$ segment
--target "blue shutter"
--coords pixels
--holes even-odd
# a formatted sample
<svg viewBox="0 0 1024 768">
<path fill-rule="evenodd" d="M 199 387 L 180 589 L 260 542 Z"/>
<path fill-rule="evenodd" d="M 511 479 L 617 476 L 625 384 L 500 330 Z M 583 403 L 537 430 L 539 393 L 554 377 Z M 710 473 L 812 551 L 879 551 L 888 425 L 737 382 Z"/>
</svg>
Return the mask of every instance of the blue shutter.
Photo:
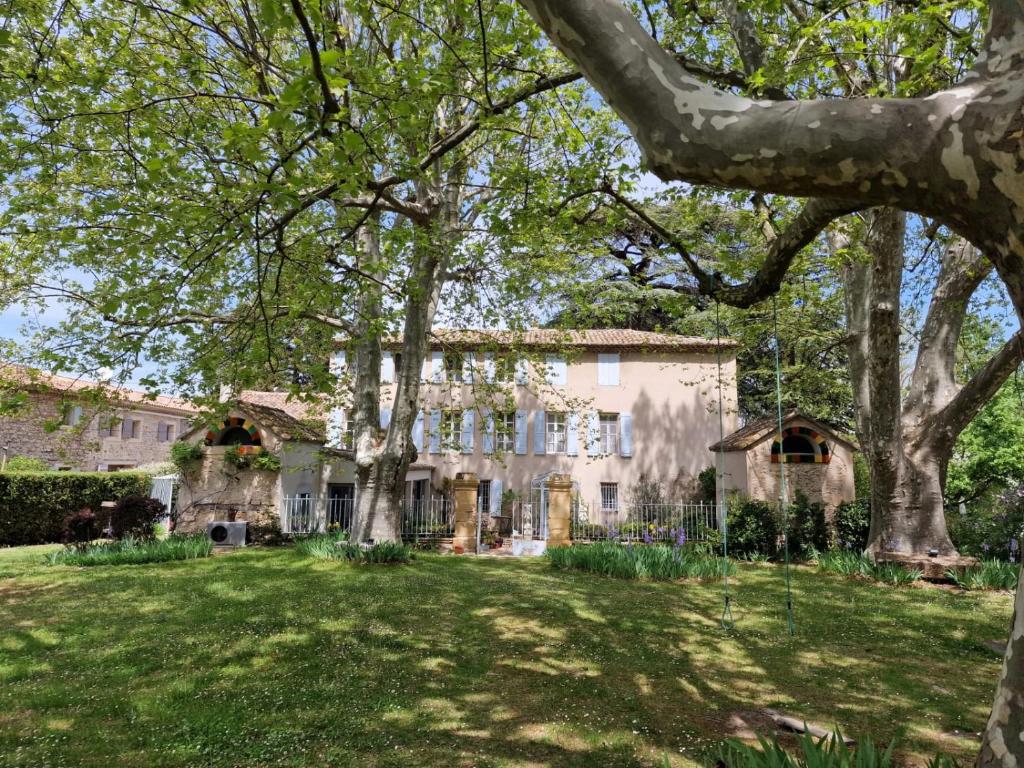
<svg viewBox="0 0 1024 768">
<path fill-rule="evenodd" d="M 440 453 L 441 449 L 441 438 L 440 434 L 441 414 L 440 410 L 430 410 L 430 417 L 429 453 L 436 454 Z"/>
<path fill-rule="evenodd" d="M 468 352 L 464 354 L 463 363 L 463 383 L 473 383 L 474 379 L 476 361 L 474 352 Z"/>
<path fill-rule="evenodd" d="M 495 425 L 493 415 L 490 410 L 485 409 L 481 412 L 483 420 L 482 439 L 482 452 L 485 454 L 493 454 L 495 449 Z"/>
<path fill-rule="evenodd" d="M 547 384 L 559 386 L 567 384 L 567 364 L 565 358 L 559 355 L 547 355 L 546 359 L 547 377 Z"/>
<path fill-rule="evenodd" d="M 381 375 L 381 383 L 393 383 L 395 378 L 395 371 L 394 358 L 392 352 L 389 351 L 385 351 L 382 356 Z"/>
<path fill-rule="evenodd" d="M 618 386 L 620 382 L 619 377 L 619 366 L 620 358 L 619 353 L 598 354 L 598 385 L 603 386 Z"/>
<path fill-rule="evenodd" d="M 380 409 L 380 424 L 381 428 L 386 428 L 389 426 L 391 419 L 391 409 Z"/>
<path fill-rule="evenodd" d="M 412 430 L 412 442 L 418 451 L 423 451 L 424 426 L 424 415 L 422 411 L 417 413 Z"/>
<path fill-rule="evenodd" d="M 546 451 L 546 416 L 545 411 L 536 411 L 534 414 L 534 455 L 544 455 Z"/>
<path fill-rule="evenodd" d="M 462 416 L 462 430 L 460 443 L 461 447 L 461 452 L 465 454 L 472 454 L 474 451 L 474 432 L 475 414 L 473 410 L 464 410 Z"/>
<path fill-rule="evenodd" d="M 528 415 L 526 411 L 517 410 L 515 414 L 514 431 L 514 446 L 515 454 L 520 455 L 527 455 L 527 437 Z"/>
<path fill-rule="evenodd" d="M 333 356 L 330 368 L 331 372 L 336 375 L 340 375 L 344 374 L 346 365 L 346 352 L 343 350 L 335 353 Z"/>
<path fill-rule="evenodd" d="M 620 424 L 620 455 L 624 457 L 631 457 L 633 454 L 633 422 L 631 413 L 624 413 L 619 416 Z"/>
<path fill-rule="evenodd" d="M 578 414 L 574 412 L 567 413 L 566 424 L 567 433 L 566 438 L 566 454 L 570 456 L 577 456 L 579 452 L 578 443 L 578 435 L 579 425 Z"/>
<path fill-rule="evenodd" d="M 515 372 L 514 376 L 516 385 L 524 386 L 529 383 L 528 361 L 525 359 L 517 359 L 515 365 Z"/>
<path fill-rule="evenodd" d="M 597 456 L 601 454 L 600 435 L 600 425 L 599 414 L 596 410 L 588 413 L 586 449 L 588 456 Z"/>
<path fill-rule="evenodd" d="M 495 356 L 493 352 L 485 352 L 483 358 L 485 381 L 489 383 L 493 383 L 496 376 L 496 369 Z"/>
<path fill-rule="evenodd" d="M 432 367 L 432 373 L 431 380 L 435 383 L 440 383 L 443 379 L 444 366 L 443 351 L 434 351 L 431 353 Z"/>
<path fill-rule="evenodd" d="M 330 413 L 327 428 L 327 446 L 335 448 L 340 448 L 342 443 L 345 417 L 344 410 L 340 408 L 333 408 Z"/>
<path fill-rule="evenodd" d="M 490 496 L 490 515 L 495 516 L 500 515 L 501 511 L 501 498 L 503 491 L 503 485 L 501 479 L 495 479 L 491 481 Z"/>
</svg>

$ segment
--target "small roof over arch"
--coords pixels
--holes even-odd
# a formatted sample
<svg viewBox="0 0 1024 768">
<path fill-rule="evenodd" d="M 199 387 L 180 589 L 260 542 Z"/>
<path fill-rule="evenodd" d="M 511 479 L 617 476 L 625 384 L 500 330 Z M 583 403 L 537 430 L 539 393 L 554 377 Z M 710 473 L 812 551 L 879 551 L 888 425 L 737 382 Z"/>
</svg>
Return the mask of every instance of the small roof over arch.
<svg viewBox="0 0 1024 768">
<path fill-rule="evenodd" d="M 737 430 L 709 447 L 712 452 L 724 452 L 747 451 L 767 440 L 776 440 L 778 436 L 778 417 L 771 416 L 756 420 Z M 860 450 L 856 442 L 842 435 L 826 423 L 808 416 L 794 409 L 783 415 L 782 423 L 784 436 L 795 427 L 794 422 L 802 421 L 811 425 L 816 432 L 830 440 L 844 444 L 852 450 Z"/>
</svg>

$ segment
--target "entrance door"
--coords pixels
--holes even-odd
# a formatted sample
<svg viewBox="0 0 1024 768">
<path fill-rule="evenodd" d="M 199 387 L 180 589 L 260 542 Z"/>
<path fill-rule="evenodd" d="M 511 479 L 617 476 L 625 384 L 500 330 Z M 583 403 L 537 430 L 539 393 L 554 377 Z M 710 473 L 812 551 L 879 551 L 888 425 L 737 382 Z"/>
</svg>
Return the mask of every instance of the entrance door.
<svg viewBox="0 0 1024 768">
<path fill-rule="evenodd" d="M 328 498 L 327 521 L 329 528 L 336 526 L 342 530 L 351 531 L 352 520 L 354 511 L 355 487 L 353 483 L 343 483 L 341 484 L 329 484 L 328 489 Z"/>
</svg>

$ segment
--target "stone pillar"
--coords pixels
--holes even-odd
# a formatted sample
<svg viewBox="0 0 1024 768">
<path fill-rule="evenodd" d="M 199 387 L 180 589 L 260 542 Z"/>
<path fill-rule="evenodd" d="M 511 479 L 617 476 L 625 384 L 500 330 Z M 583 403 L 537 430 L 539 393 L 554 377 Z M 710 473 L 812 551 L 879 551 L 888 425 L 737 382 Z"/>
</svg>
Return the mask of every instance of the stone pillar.
<svg viewBox="0 0 1024 768">
<path fill-rule="evenodd" d="M 571 476 L 563 474 L 554 474 L 546 481 L 548 502 L 547 543 L 549 547 L 571 545 L 571 539 L 572 480 Z"/>
<path fill-rule="evenodd" d="M 456 553 L 476 552 L 476 536 L 478 480 L 476 473 L 463 473 L 459 472 L 453 482 L 454 504 L 454 533 L 453 546 Z"/>
</svg>

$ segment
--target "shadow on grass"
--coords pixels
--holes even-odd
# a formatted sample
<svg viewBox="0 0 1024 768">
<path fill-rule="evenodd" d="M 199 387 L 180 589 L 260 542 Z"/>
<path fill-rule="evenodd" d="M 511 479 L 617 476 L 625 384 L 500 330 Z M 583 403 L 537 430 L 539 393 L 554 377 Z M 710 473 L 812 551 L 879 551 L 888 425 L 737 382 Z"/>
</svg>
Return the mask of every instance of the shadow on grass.
<svg viewBox="0 0 1024 768">
<path fill-rule="evenodd" d="M 998 638 L 1009 620 L 1010 598 L 926 589 L 893 590 L 796 569 L 794 580 L 798 636 L 785 634 L 783 577 L 779 569 L 744 567 L 734 583 L 737 632 L 720 630 L 721 585 L 629 582 L 551 570 L 543 561 L 422 556 L 409 566 L 368 567 L 310 560 L 282 549 L 245 551 L 201 561 L 79 570 L 25 564 L 0 583 L 0 621 L 10 629 L 0 642 L 0 713 L 0 755 L 18 755 L 23 764 L 125 765 L 618 766 L 660 765 L 664 753 L 683 765 L 706 744 L 731 734 L 735 715 L 770 706 L 885 741 L 904 725 L 911 752 L 945 750 L 969 757 L 972 742 L 946 733 L 981 730 L 1000 663 L 976 646 L 977 633 Z"/>
</svg>

